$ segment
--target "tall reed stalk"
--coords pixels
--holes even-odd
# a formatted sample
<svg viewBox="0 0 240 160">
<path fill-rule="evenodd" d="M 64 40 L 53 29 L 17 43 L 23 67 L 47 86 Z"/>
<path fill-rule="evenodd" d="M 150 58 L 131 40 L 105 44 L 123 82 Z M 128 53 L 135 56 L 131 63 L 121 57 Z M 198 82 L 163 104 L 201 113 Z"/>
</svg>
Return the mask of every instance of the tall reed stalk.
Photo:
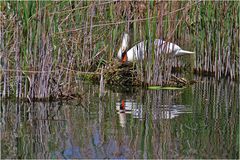
<svg viewBox="0 0 240 160">
<path fill-rule="evenodd" d="M 116 58 L 116 54 L 119 48 L 122 33 L 126 31 L 130 33 L 133 44 L 146 39 L 149 41 L 149 46 L 153 46 L 154 38 L 161 38 L 178 44 L 184 48 L 196 52 L 194 63 L 194 68 L 196 72 L 203 74 L 209 74 L 219 78 L 228 76 L 232 79 L 239 79 L 240 66 L 239 15 L 240 10 L 239 3 L 235 2 L 205 1 L 188 2 L 182 1 L 178 2 L 156 1 L 143 2 L 137 1 L 125 1 L 121 2 L 115 1 L 69 1 L 55 2 L 35 1 L 23 2 L 5 1 L 1 3 L 0 19 L 1 57 L 1 94 L 5 97 L 13 96 L 16 97 L 28 97 L 29 99 L 58 97 L 59 95 L 72 94 L 71 89 L 76 78 L 82 74 L 96 72 L 103 66 Z M 151 85 L 160 85 L 169 81 L 173 67 L 177 67 L 184 62 L 180 59 L 173 59 L 164 54 L 160 56 L 155 56 L 153 47 L 149 47 L 147 57 L 149 58 L 140 63 L 136 63 L 137 71 L 143 81 Z"/>
</svg>

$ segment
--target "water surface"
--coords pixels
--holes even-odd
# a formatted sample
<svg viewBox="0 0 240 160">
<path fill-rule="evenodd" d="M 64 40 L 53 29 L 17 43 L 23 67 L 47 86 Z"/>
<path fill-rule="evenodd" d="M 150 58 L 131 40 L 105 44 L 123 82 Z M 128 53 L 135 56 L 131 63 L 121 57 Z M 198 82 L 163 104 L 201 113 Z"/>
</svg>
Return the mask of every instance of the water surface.
<svg viewBox="0 0 240 160">
<path fill-rule="evenodd" d="M 132 89 L 130 88 L 120 91 L 114 87 L 106 89 L 106 95 L 102 102 L 98 99 L 98 93 L 99 87 L 95 85 L 83 84 L 80 81 L 79 93 L 83 93 L 81 98 L 72 101 L 68 101 L 47 103 L 30 103 L 6 101 L 1 100 L 1 158 L 59 158 L 63 159 L 76 158 L 239 158 L 239 84 L 235 82 L 231 82 L 226 80 L 218 81 L 207 79 L 203 80 L 199 79 L 199 82 L 190 87 L 180 90 L 145 90 L 138 88 Z"/>
</svg>

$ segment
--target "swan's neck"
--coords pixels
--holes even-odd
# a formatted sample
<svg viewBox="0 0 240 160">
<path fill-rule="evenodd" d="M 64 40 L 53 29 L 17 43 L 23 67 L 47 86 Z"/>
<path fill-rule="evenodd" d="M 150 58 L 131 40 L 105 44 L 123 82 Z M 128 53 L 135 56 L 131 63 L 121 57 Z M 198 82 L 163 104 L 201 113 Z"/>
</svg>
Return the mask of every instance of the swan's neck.
<svg viewBox="0 0 240 160">
<path fill-rule="evenodd" d="M 129 42 L 129 35 L 125 33 L 123 37 L 122 46 L 121 47 L 123 50 L 128 48 Z"/>
<path fill-rule="evenodd" d="M 122 55 L 125 51 L 126 53 L 127 48 L 128 50 L 129 40 L 129 36 L 126 32 L 123 36 L 123 38 L 121 46 L 118 52 L 118 58 L 121 59 L 122 59 Z"/>
</svg>

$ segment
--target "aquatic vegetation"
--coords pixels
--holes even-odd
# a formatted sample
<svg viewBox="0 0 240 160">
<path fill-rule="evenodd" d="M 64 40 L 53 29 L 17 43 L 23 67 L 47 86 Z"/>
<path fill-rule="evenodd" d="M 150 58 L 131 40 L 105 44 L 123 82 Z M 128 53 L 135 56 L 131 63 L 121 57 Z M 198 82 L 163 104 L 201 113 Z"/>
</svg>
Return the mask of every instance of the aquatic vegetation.
<svg viewBox="0 0 240 160">
<path fill-rule="evenodd" d="M 0 91 L 3 97 L 27 97 L 30 99 L 57 97 L 63 92 L 74 87 L 75 79 L 80 76 L 85 75 L 100 74 L 99 69 L 112 61 L 116 58 L 123 32 L 128 32 L 132 38 L 132 45 L 140 41 L 148 39 L 150 47 L 155 38 L 162 38 L 167 41 L 174 42 L 185 48 L 196 52 L 196 56 L 187 58 L 187 60 L 169 58 L 165 55 L 157 56 L 153 53 L 153 47 L 148 48 L 147 60 L 140 63 L 136 63 L 136 73 L 140 80 L 151 85 L 163 85 L 163 83 L 170 81 L 171 77 L 172 67 L 186 66 L 186 62 L 190 67 L 190 73 L 194 70 L 198 73 L 203 74 L 212 75 L 218 79 L 222 77 L 229 77 L 233 80 L 239 79 L 240 68 L 239 49 L 240 42 L 239 39 L 239 19 L 240 6 L 237 1 L 228 2 L 192 1 L 176 1 L 172 2 L 162 1 L 161 2 L 151 1 L 144 2 L 138 1 L 126 1 L 122 2 L 114 1 L 61 1 L 57 2 L 35 1 L 22 2 L 6 1 L 1 2 L 0 20 L 1 58 L 1 78 Z"/>
</svg>

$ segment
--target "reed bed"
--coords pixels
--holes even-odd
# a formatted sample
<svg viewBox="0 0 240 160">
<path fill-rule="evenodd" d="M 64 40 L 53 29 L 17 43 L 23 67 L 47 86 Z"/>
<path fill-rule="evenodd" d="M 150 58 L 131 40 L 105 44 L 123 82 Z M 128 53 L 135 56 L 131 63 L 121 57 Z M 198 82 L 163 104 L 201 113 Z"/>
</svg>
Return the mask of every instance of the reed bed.
<svg viewBox="0 0 240 160">
<path fill-rule="evenodd" d="M 69 1 L 50 2 L 40 1 L 19 2 L 5 1 L 1 3 L 0 19 L 1 59 L 1 77 L 0 92 L 3 97 L 12 97 L 34 99 L 57 97 L 63 93 L 74 94 L 70 92 L 74 86 L 77 79 L 83 75 L 100 74 L 98 70 L 116 58 L 116 54 L 120 44 L 122 33 L 126 32 L 130 33 L 132 45 L 147 38 L 151 45 L 155 38 L 162 38 L 168 41 L 174 42 L 185 48 L 196 52 L 195 58 L 186 58 L 197 73 L 212 75 L 218 79 L 227 76 L 234 80 L 239 78 L 240 67 L 239 50 L 240 43 L 239 38 L 239 13 L 240 7 L 238 2 L 182 1 L 171 2 L 165 1 L 125 1 L 121 2 L 117 1 Z M 164 54 L 160 56 L 155 56 L 153 47 L 150 47 L 147 55 L 148 59 L 136 64 L 136 72 L 142 81 L 150 85 L 161 85 L 165 82 L 170 80 L 172 67 L 177 67 L 185 65 L 183 58 L 177 59 L 170 58 Z"/>
</svg>

